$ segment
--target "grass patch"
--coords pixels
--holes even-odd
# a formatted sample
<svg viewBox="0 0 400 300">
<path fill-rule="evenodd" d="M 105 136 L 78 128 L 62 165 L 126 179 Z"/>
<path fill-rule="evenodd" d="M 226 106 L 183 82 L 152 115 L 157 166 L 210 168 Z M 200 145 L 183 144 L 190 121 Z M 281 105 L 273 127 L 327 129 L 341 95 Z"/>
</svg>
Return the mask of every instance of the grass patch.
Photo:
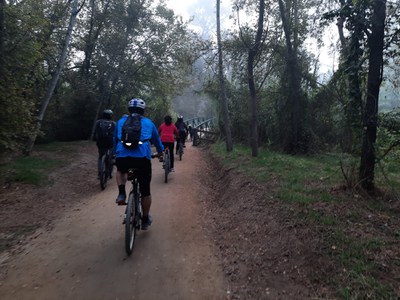
<svg viewBox="0 0 400 300">
<path fill-rule="evenodd" d="M 51 170 L 58 166 L 62 165 L 62 161 L 56 160 L 47 159 L 43 159 L 35 157 L 20 157 L 7 164 L 1 167 L 3 174 L 7 174 L 6 177 L 6 181 L 11 182 L 20 182 L 32 184 L 39 185 L 46 182 L 47 178 L 47 171 Z"/>
<path fill-rule="evenodd" d="M 45 144 L 40 144 L 34 147 L 35 152 L 40 153 L 40 155 L 24 156 L 15 157 L 10 161 L 1 165 L 0 166 L 0 180 L 2 184 L 16 182 L 38 185 L 46 184 L 48 179 L 48 172 L 67 164 L 66 158 L 72 156 L 70 155 L 80 151 L 80 145 L 84 145 L 86 141 L 81 141 L 77 142 L 56 142 Z"/>
<path fill-rule="evenodd" d="M 269 191 L 275 198 L 285 204 L 293 214 L 293 221 L 308 225 L 311 229 L 317 227 L 323 245 L 320 249 L 329 249 L 320 254 L 326 256 L 335 263 L 337 273 L 327 280 L 337 292 L 336 296 L 341 299 L 399 299 L 390 280 L 386 280 L 382 275 L 383 270 L 379 262 L 375 260 L 376 256 L 390 248 L 392 243 L 400 240 L 400 230 L 386 231 L 377 229 L 372 238 L 368 226 L 377 226 L 381 220 L 379 216 L 387 216 L 395 220 L 399 217 L 399 212 L 384 199 L 360 199 L 359 194 L 356 199 L 351 189 L 344 192 L 336 187 L 341 187 L 345 182 L 343 171 L 355 184 L 357 180 L 359 159 L 347 155 L 330 153 L 312 156 L 292 156 L 261 149 L 257 157 L 251 157 L 251 148 L 241 145 L 235 145 L 233 151 L 228 153 L 224 143 L 217 143 L 212 146 L 211 150 L 227 168 L 233 168 L 249 178 L 264 184 L 272 180 Z M 385 172 L 377 170 L 375 174 L 376 186 L 380 188 L 397 189 L 400 185 L 400 170 L 397 162 L 389 161 L 384 167 Z M 389 262 L 394 265 L 400 265 L 400 260 L 392 257 Z"/>
<path fill-rule="evenodd" d="M 358 273 L 349 272 L 347 277 L 348 281 L 348 286 L 340 288 L 339 293 L 339 298 L 348 300 L 357 299 L 374 299 L 378 300 L 385 299 L 399 299 L 396 295 L 391 289 L 391 288 L 381 284 L 378 281 L 371 277 L 368 277 Z"/>
<path fill-rule="evenodd" d="M 338 158 L 332 155 L 324 155 L 305 157 L 291 156 L 270 151 L 265 149 L 260 149 L 258 157 L 252 157 L 250 149 L 242 145 L 235 145 L 233 151 L 227 153 L 224 143 L 217 143 L 212 146 L 212 150 L 224 164 L 225 166 L 236 169 L 247 176 L 249 176 L 260 182 L 266 182 L 273 179 L 278 181 L 278 187 L 274 195 L 285 201 L 303 204 L 311 203 L 319 201 L 333 201 L 336 199 L 328 193 L 327 188 L 341 180 Z"/>
<path fill-rule="evenodd" d="M 65 154 L 69 154 L 77 152 L 77 146 L 78 148 L 80 144 L 86 143 L 86 141 L 78 141 L 74 142 L 54 142 L 43 144 L 35 145 L 35 151 L 42 152 L 61 152 Z"/>
<path fill-rule="evenodd" d="M 335 218 L 332 216 L 324 214 L 320 212 L 314 211 L 310 211 L 305 217 L 308 221 L 315 224 L 319 224 L 328 226 L 332 226 L 336 224 L 337 223 Z"/>
<path fill-rule="evenodd" d="M 397 299 L 394 290 L 389 286 L 377 280 L 372 274 L 380 268 L 368 254 L 380 252 L 385 246 L 384 242 L 376 238 L 366 239 L 362 240 L 362 238 L 357 239 L 350 236 L 339 229 L 335 229 L 335 233 L 331 235 L 328 243 L 332 245 L 331 257 L 341 266 L 342 272 L 341 278 L 334 279 L 338 288 L 338 296 L 342 299 Z"/>
</svg>

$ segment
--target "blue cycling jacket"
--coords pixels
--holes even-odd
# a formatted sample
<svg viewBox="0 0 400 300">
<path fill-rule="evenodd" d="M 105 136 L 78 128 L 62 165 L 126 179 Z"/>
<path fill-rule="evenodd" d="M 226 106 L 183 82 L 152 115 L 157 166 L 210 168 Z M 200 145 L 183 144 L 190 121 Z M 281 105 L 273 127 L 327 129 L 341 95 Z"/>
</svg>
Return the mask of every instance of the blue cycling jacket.
<svg viewBox="0 0 400 300">
<path fill-rule="evenodd" d="M 141 117 L 141 124 L 142 128 L 141 133 L 141 141 L 147 141 L 142 144 L 139 144 L 137 148 L 133 150 L 129 150 L 125 148 L 121 142 L 121 134 L 123 125 L 128 117 L 128 115 L 124 115 L 117 123 L 115 128 L 114 141 L 114 145 L 115 153 L 116 157 L 145 157 L 151 160 L 151 146 L 150 141 L 156 148 L 158 153 L 162 153 L 164 149 L 162 144 L 156 127 L 153 122 L 149 119 L 145 117 Z"/>
</svg>

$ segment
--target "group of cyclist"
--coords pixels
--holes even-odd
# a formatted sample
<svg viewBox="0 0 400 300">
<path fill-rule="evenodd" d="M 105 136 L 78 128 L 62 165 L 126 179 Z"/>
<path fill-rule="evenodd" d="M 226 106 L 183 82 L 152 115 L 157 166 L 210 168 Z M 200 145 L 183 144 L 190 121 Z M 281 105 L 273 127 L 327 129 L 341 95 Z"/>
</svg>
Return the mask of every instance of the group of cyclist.
<svg viewBox="0 0 400 300">
<path fill-rule="evenodd" d="M 152 177 L 151 156 L 152 155 L 151 144 L 155 145 L 159 158 L 162 157 L 164 149 L 169 148 L 171 156 L 171 171 L 174 171 L 174 145 L 176 140 L 178 146 L 180 141 L 185 145 L 185 141 L 188 133 L 188 128 L 183 120 L 183 116 L 178 116 L 176 123 L 172 124 L 172 117 L 169 115 L 165 116 L 163 123 L 157 128 L 151 119 L 143 116 L 146 106 L 144 99 L 134 98 L 128 101 L 128 108 L 129 114 L 141 114 L 141 136 L 140 140 L 146 142 L 140 143 L 135 149 L 129 150 L 121 143 L 122 128 L 129 115 L 125 115 L 116 122 L 112 121 L 113 112 L 108 109 L 104 111 L 102 119 L 97 121 L 94 133 L 94 139 L 98 148 L 99 158 L 98 166 L 100 166 L 100 160 L 103 154 L 112 147 L 115 156 L 116 174 L 116 179 L 118 186 L 118 195 L 115 202 L 119 205 L 125 205 L 127 196 L 125 187 L 127 179 L 127 170 L 133 168 L 138 169 L 138 178 L 142 202 L 143 213 L 142 222 L 142 229 L 146 231 L 153 221 L 150 215 L 150 209 L 152 201 L 150 187 L 150 182 Z M 100 142 L 101 130 L 112 127 L 113 132 L 111 139 L 106 143 Z M 103 126 L 106 121 L 109 126 Z"/>
</svg>

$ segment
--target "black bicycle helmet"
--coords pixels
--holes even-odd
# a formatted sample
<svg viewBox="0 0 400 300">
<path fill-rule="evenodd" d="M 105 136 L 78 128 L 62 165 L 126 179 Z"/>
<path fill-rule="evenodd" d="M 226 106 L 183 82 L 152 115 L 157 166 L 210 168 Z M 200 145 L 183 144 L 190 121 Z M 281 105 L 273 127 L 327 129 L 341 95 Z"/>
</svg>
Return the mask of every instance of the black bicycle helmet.
<svg viewBox="0 0 400 300">
<path fill-rule="evenodd" d="M 103 112 L 103 118 L 110 119 L 112 118 L 113 112 L 111 109 L 105 109 Z"/>
</svg>

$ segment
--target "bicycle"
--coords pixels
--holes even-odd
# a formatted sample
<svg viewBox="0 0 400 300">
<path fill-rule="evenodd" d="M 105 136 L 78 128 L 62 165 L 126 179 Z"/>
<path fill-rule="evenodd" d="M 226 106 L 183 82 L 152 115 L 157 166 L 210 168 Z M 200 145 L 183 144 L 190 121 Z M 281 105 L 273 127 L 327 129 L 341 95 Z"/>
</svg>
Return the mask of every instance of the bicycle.
<svg viewBox="0 0 400 300">
<path fill-rule="evenodd" d="M 141 229 L 143 212 L 142 210 L 141 197 L 139 185 L 138 176 L 139 169 L 133 168 L 128 169 L 127 176 L 127 180 L 132 183 L 132 187 L 128 197 L 126 207 L 124 219 L 123 223 L 125 226 L 125 249 L 127 254 L 131 255 L 133 251 L 136 238 L 137 234 L 137 231 Z M 157 157 L 157 154 L 152 154 L 151 158 Z"/>
<path fill-rule="evenodd" d="M 112 176 L 113 167 L 111 149 L 107 149 L 107 151 L 102 155 L 101 160 L 99 174 L 100 185 L 102 190 L 106 189 L 108 179 L 113 177 Z"/>
</svg>

